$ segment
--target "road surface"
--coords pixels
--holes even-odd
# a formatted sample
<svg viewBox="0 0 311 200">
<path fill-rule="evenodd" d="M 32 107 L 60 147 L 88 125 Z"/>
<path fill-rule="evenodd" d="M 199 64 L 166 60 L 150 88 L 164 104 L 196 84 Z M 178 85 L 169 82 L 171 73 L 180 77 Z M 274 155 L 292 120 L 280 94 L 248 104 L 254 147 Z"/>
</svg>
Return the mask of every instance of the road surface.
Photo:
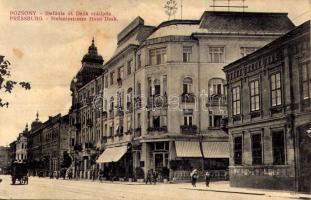
<svg viewBox="0 0 311 200">
<path fill-rule="evenodd" d="M 214 191 L 207 191 L 203 183 L 199 183 L 197 187 L 193 188 L 190 184 L 191 183 L 146 185 L 142 184 L 112 183 L 107 182 L 101 183 L 96 181 L 94 182 L 85 180 L 81 181 L 73 180 L 67 180 L 32 177 L 29 178 L 29 185 L 11 185 L 11 181 L 9 176 L 0 176 L 4 180 L 0 184 L 0 199 L 61 199 L 94 199 L 117 200 L 121 199 L 140 200 L 198 200 L 202 199 L 215 200 L 244 200 L 253 200 L 274 199 L 272 200 L 284 199 L 284 197 L 270 197 L 266 195 L 255 194 L 243 194 L 237 193 L 217 192 L 216 189 L 218 188 L 217 183 L 211 183 L 210 190 L 216 190 Z"/>
</svg>

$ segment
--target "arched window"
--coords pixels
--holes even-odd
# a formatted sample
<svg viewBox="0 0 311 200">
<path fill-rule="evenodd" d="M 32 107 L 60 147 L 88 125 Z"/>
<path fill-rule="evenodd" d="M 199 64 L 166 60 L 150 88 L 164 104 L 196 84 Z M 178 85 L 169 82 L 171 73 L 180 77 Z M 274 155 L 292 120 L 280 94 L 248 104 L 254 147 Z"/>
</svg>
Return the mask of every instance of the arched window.
<svg viewBox="0 0 311 200">
<path fill-rule="evenodd" d="M 155 79 L 154 82 L 154 90 L 153 94 L 156 96 L 160 96 L 160 92 L 161 91 L 160 87 L 161 89 L 160 84 L 160 80 L 159 79 Z"/>
<path fill-rule="evenodd" d="M 225 84 L 225 80 L 221 78 L 213 78 L 209 80 L 209 86 L 208 84 L 209 92 L 209 96 L 220 96 L 225 95 L 225 90 L 224 86 Z"/>
<path fill-rule="evenodd" d="M 192 92 L 192 88 L 193 82 L 192 78 L 188 77 L 187 77 L 183 79 L 183 94 L 188 94 Z"/>
</svg>

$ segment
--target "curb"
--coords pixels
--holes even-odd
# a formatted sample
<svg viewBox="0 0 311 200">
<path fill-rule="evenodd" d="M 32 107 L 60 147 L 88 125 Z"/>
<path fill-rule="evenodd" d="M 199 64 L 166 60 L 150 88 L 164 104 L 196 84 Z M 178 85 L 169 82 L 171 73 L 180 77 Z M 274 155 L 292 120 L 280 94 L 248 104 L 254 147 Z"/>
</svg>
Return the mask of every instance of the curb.
<svg viewBox="0 0 311 200">
<path fill-rule="evenodd" d="M 262 196 L 266 194 L 264 193 L 256 193 L 244 192 L 240 192 L 236 191 L 238 192 L 232 191 L 220 190 L 204 189 L 196 189 L 184 188 L 180 188 L 183 189 L 190 190 L 205 191 L 215 192 L 224 193 L 231 193 L 238 194 L 253 195 L 260 195 Z"/>
</svg>

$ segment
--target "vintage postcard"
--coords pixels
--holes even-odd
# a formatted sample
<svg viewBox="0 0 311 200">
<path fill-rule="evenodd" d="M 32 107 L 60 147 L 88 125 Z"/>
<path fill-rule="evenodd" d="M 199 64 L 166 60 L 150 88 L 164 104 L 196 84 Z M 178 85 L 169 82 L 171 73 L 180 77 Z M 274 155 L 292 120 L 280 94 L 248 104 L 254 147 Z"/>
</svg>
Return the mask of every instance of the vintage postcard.
<svg viewBox="0 0 311 200">
<path fill-rule="evenodd" d="M 0 199 L 145 199 L 193 200 L 204 199 L 311 199 L 311 81 L 310 36 L 311 0 L 94 0 L 0 0 Z"/>
</svg>

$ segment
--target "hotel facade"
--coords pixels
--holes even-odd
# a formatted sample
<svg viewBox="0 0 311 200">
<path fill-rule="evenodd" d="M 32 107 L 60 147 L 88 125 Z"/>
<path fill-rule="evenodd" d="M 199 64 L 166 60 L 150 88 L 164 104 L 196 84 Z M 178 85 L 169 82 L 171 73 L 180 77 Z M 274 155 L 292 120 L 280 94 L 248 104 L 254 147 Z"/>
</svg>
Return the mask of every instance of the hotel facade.
<svg viewBox="0 0 311 200">
<path fill-rule="evenodd" d="M 72 144 L 72 153 L 75 161 L 73 165 L 76 175 L 86 178 L 90 177 L 101 169 L 106 173 L 107 178 L 112 175 L 121 179 L 134 178 L 140 168 L 146 174 L 149 169 L 157 170 L 163 178 L 188 179 L 190 170 L 196 168 L 202 171 L 210 169 L 215 177 L 220 176 L 224 177 L 229 164 L 229 146 L 227 133 L 221 129 L 222 119 L 227 117 L 227 99 L 225 75 L 222 70 L 225 65 L 254 51 L 294 28 L 293 24 L 284 13 L 249 13 L 227 12 L 212 12 L 206 11 L 199 20 L 173 20 L 162 23 L 156 27 L 145 25 L 143 19 L 138 17 L 120 32 L 117 37 L 117 48 L 110 59 L 105 63 L 99 54 L 93 40 L 88 52 L 83 59 L 81 69 L 73 80 L 71 89 L 73 98 L 73 105 L 69 113 L 71 126 Z M 253 23 L 257 20 L 262 23 Z M 82 109 L 88 109 L 85 113 Z"/>
</svg>

